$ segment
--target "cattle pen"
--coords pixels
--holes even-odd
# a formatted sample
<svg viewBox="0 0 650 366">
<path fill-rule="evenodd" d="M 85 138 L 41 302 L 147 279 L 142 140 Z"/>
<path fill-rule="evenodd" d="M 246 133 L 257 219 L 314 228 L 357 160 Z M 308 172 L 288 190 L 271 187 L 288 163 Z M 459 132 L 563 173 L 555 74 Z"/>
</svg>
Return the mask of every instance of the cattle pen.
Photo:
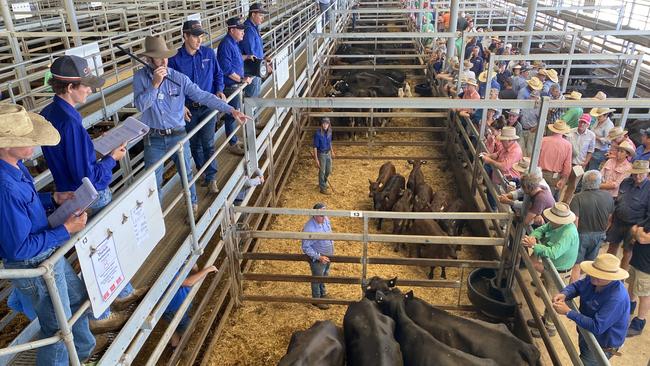
<svg viewBox="0 0 650 366">
<path fill-rule="evenodd" d="M 430 304 L 466 318 L 488 319 L 470 299 L 467 286 L 471 272 L 482 267 L 497 274 L 492 282 L 512 296 L 514 313 L 505 320 L 514 335 L 542 350 L 541 365 L 581 365 L 574 327 L 551 311 L 559 338 L 541 330 L 541 339 L 533 339 L 525 321 L 532 317 L 539 327 L 543 307 L 551 308 L 551 298 L 563 283 L 553 266 L 542 283 L 520 241 L 525 231 L 505 205 L 490 209 L 489 198 L 500 193 L 477 156 L 485 149 L 487 108 L 537 108 L 541 117 L 531 164 L 536 165 L 549 110 L 574 107 L 618 108 L 611 118 L 621 127 L 650 118 L 650 64 L 648 58 L 650 31 L 633 11 L 643 6 L 637 1 L 622 1 L 618 6 L 603 0 L 576 5 L 577 1 L 499 0 L 488 4 L 472 0 L 428 1 L 332 0 L 326 17 L 312 0 L 279 0 L 262 2 L 272 10 L 262 28 L 265 51 L 272 60 L 274 72 L 263 81 L 260 98 L 245 98 L 242 85 L 230 98 L 242 98 L 242 110 L 255 119 L 232 131 L 244 141 L 245 156 L 228 154 L 225 127 L 217 127 L 214 159 L 219 162 L 218 195 L 199 185 L 200 168 L 191 182 L 174 173 L 172 154 L 191 154 L 178 144 L 155 165 L 166 169 L 162 210 L 166 234 L 149 253 L 138 253 L 146 258 L 129 281 L 149 290 L 142 300 L 126 309 L 127 321 L 107 335 L 109 344 L 91 359 L 101 365 L 275 365 L 286 350 L 292 333 L 308 328 L 314 321 L 328 319 L 340 326 L 347 306 L 361 298 L 370 277 L 397 278 L 400 289 L 411 289 Z M 0 45 L 0 75 L 3 100 L 21 104 L 38 112 L 53 96 L 41 81 L 53 59 L 71 47 L 96 42 L 95 60 L 102 61 L 107 85 L 80 107 L 85 126 L 96 136 L 130 116 L 141 117 L 133 104 L 132 78 L 138 65 L 114 50 L 117 43 L 136 53 L 142 48 L 143 33 L 157 34 L 179 47 L 181 22 L 196 11 L 209 34 L 204 44 L 215 47 L 223 38 L 225 19 L 250 5 L 245 0 L 144 2 L 137 0 L 95 3 L 37 0 L 31 6 L 44 11 L 37 19 L 16 19 L 26 11 L 0 4 L 7 42 Z M 498 62 L 539 61 L 560 72 L 562 92 L 570 90 L 585 77 L 580 71 L 590 67 L 589 78 L 623 92 L 605 100 L 475 100 L 471 108 L 484 110 L 482 118 L 476 125 L 453 111 L 468 107 L 466 101 L 451 98 L 437 85 L 430 61 L 431 45 L 445 44 L 448 56 L 465 47 L 472 37 L 499 37 L 525 51 L 520 55 L 494 55 L 486 65 L 491 70 Z M 392 162 L 400 175 L 409 175 L 408 160 L 426 161 L 422 168 L 427 184 L 448 200 L 461 199 L 466 205 L 461 212 L 403 212 L 375 211 L 367 187 L 383 162 Z M 92 306 L 88 300 L 70 319 L 61 319 L 59 338 L 39 339 L 39 324 L 4 306 L 12 288 L 10 278 L 45 275 L 52 269 L 44 265 L 27 274 L 0 268 L 0 365 L 34 364 L 36 348 L 61 338 L 69 348 L 73 339 L 67 331 Z M 75 248 L 87 233 L 102 230 L 110 215 L 124 218 L 121 209 L 139 185 L 152 176 L 154 167 L 143 167 L 143 141 L 136 140 L 113 173 L 114 201 L 54 255 L 76 262 Z M 318 194 L 317 175 L 311 154 L 311 138 L 323 116 L 356 122 L 334 126 L 336 155 L 330 196 Z M 331 288 L 327 299 L 314 299 L 309 296 L 310 268 L 300 249 L 301 239 L 335 239 L 331 275 L 319 279 Z M 368 72 L 404 73 L 406 94 L 361 96 L 355 88 L 340 94 L 335 82 Z M 392 233 L 394 219 L 464 221 L 468 230 L 456 235 L 413 235 Z M 163 312 L 194 264 L 204 267 L 214 265 L 220 270 L 194 286 L 171 321 L 163 320 Z M 647 334 L 628 342 L 622 356 L 612 359 L 612 365 L 644 366 L 650 356 Z M 460 245 L 459 258 L 414 258 L 395 248 L 397 243 L 406 247 Z M 52 178 L 38 149 L 30 166 L 38 190 L 52 190 Z M 318 211 L 332 219 L 333 234 L 301 233 L 305 221 Z M 430 20 L 436 32 L 420 31 L 428 14 L 451 12 L 450 30 L 440 32 L 437 15 Z M 249 189 L 240 205 L 233 204 L 247 180 L 259 168 L 267 179 L 260 187 Z M 484 32 L 460 31 L 455 24 L 461 12 L 474 17 L 477 27 L 490 28 Z M 167 346 L 186 310 L 192 318 L 177 347 Z M 199 209 L 195 214 L 187 204 L 192 183 L 198 187 Z M 315 202 L 326 202 L 326 211 L 310 210 Z M 350 55 L 337 52 L 344 46 L 362 51 Z M 431 95 L 419 95 L 415 85 L 429 87 Z M 312 303 L 332 304 L 330 310 L 318 310 Z M 597 18 L 599 14 L 616 17 L 619 23 Z M 592 335 L 585 334 L 591 347 L 599 350 Z M 492 73 L 488 73 L 485 95 L 489 95 Z M 436 267 L 433 279 L 427 279 L 428 267 Z M 447 278 L 441 278 L 438 267 L 447 267 Z M 609 365 L 600 351 L 598 364 Z M 385 219 L 382 230 L 375 227 L 379 218 Z M 206 124 L 206 119 L 190 135 Z"/>
</svg>

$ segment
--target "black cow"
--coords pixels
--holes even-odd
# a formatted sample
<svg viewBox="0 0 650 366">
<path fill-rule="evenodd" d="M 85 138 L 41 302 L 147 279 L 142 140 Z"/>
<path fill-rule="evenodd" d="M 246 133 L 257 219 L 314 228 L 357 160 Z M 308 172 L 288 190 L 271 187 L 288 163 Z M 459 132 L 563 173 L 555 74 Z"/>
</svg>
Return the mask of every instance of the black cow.
<svg viewBox="0 0 650 366">
<path fill-rule="evenodd" d="M 383 313 L 392 317 L 395 322 L 395 338 L 399 343 L 403 359 L 405 365 L 417 366 L 432 365 L 430 366 L 487 365 L 498 365 L 492 359 L 480 358 L 450 347 L 438 340 L 411 320 L 405 311 L 404 302 L 404 295 L 396 291 L 386 294 L 377 290 L 376 301 Z"/>
<path fill-rule="evenodd" d="M 384 294 L 394 290 L 400 291 L 396 288 L 397 280 L 397 276 L 392 279 L 385 280 L 377 276 L 373 276 L 368 282 L 368 283 L 364 289 L 363 288 L 365 297 L 372 301 L 376 301 L 376 292 L 381 290 Z"/>
<path fill-rule="evenodd" d="M 293 333 L 286 353 L 279 362 L 277 366 L 343 366 L 345 363 L 345 341 L 339 328 L 334 325 L 330 320 L 325 321 L 317 321 L 308 329 L 304 331 L 298 331 Z"/>
<path fill-rule="evenodd" d="M 375 211 L 390 211 L 399 198 L 404 189 L 405 182 L 405 178 L 398 174 L 391 176 L 386 184 L 384 189 L 378 192 L 373 195 L 373 203 Z M 377 230 L 381 230 L 382 220 L 380 217 L 377 224 Z"/>
<path fill-rule="evenodd" d="M 400 346 L 394 339 L 395 324 L 392 318 L 381 313 L 376 303 L 364 297 L 361 301 L 349 305 L 343 320 L 347 361 L 347 366 L 364 366 L 368 365 L 387 366 L 403 366 Z"/>
<path fill-rule="evenodd" d="M 466 220 L 450 219 L 446 220 L 438 220 L 439 225 L 451 236 L 460 236 L 463 232 L 466 225 Z M 462 199 L 458 198 L 453 201 L 449 204 L 445 203 L 439 208 L 443 212 L 464 212 L 469 210 L 466 204 Z"/>
<path fill-rule="evenodd" d="M 417 186 L 421 184 L 426 184 L 425 180 L 424 175 L 421 170 L 421 166 L 427 162 L 424 160 L 408 160 L 407 162 L 413 166 L 408 178 L 407 188 L 414 192 Z"/>
<path fill-rule="evenodd" d="M 450 314 L 445 311 L 432 306 L 426 302 L 414 296 L 413 291 L 409 291 L 405 296 L 405 310 L 407 315 L 418 325 L 438 340 L 453 348 L 460 350 L 478 357 L 492 359 L 500 365 L 536 365 L 540 357 L 540 352 L 535 346 L 521 340 L 515 336 L 502 324 L 492 324 L 480 321 L 467 319 Z"/>
<path fill-rule="evenodd" d="M 394 165 L 390 162 L 386 162 L 380 167 L 377 179 L 374 182 L 369 179 L 369 197 L 373 197 L 373 194 L 382 190 L 385 186 L 390 177 L 396 174 L 396 170 Z"/>
<path fill-rule="evenodd" d="M 444 259 L 457 259 L 456 246 L 448 244 L 417 244 L 417 257 L 421 258 Z M 434 219 L 419 219 L 414 221 L 414 222 L 408 232 L 414 235 L 427 236 L 447 236 L 447 234 Z M 431 266 L 428 275 L 428 279 L 434 279 L 434 274 L 435 266 Z M 441 278 L 446 279 L 446 268 L 441 265 Z"/>
</svg>

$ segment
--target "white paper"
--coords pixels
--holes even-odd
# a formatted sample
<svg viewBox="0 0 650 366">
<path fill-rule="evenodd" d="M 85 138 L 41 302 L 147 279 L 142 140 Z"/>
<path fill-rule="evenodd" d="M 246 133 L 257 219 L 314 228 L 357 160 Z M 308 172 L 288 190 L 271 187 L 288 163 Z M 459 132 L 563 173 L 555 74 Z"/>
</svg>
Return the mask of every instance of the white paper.
<svg viewBox="0 0 650 366">
<path fill-rule="evenodd" d="M 130 219 L 134 232 L 137 246 L 141 246 L 149 237 L 149 229 L 143 206 L 139 205 L 131 210 L 131 215 Z"/>
<path fill-rule="evenodd" d="M 95 278 L 103 300 L 106 301 L 116 291 L 118 287 L 124 280 L 124 276 L 119 261 L 113 235 L 112 234 L 96 247 L 94 252 L 91 256 Z"/>
<path fill-rule="evenodd" d="M 88 178 L 85 176 L 82 180 L 82 184 L 74 193 L 74 198 L 66 201 L 53 212 L 48 218 L 49 225 L 53 228 L 63 224 L 73 213 L 79 210 L 84 212 L 98 197 L 98 193 Z"/>
<path fill-rule="evenodd" d="M 17 19 L 24 19 L 29 18 L 33 16 L 31 6 L 29 2 L 21 2 L 19 3 L 12 3 L 11 6 L 14 13 L 14 18 Z"/>
<path fill-rule="evenodd" d="M 149 127 L 133 117 L 128 117 L 125 121 L 93 141 L 95 150 L 103 156 L 107 155 L 123 143 L 126 142 L 131 142 L 145 135 L 149 132 Z"/>
<path fill-rule="evenodd" d="M 288 46 L 278 52 L 274 58 L 274 60 L 276 63 L 275 71 L 277 83 L 278 85 L 278 89 L 282 88 L 289 78 L 289 57 Z"/>
</svg>

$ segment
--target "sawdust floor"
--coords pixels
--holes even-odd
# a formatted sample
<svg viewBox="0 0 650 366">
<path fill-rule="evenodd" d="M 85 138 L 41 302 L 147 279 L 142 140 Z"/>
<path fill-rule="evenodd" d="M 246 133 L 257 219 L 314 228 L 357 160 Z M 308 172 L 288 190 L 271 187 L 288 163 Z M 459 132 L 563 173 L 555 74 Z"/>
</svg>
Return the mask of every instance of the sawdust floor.
<svg viewBox="0 0 650 366">
<path fill-rule="evenodd" d="M 209 356 L 209 365 L 275 365 L 284 354 L 292 333 L 297 330 L 306 329 L 318 320 L 330 319 L 340 326 L 347 306 L 334 306 L 325 312 L 307 304 L 265 303 L 246 302 L 242 307 L 235 310 L 217 344 Z M 280 199 L 279 207 L 311 208 L 315 202 L 323 201 L 331 209 L 362 210 L 372 210 L 372 204 L 368 194 L 368 179 L 375 179 L 383 160 L 334 160 L 331 181 L 337 193 L 327 197 L 318 193 L 317 170 L 312 159 L 302 158 L 296 165 Z M 466 271 L 461 278 L 460 269 L 447 268 L 447 280 L 461 280 L 461 294 L 458 289 L 415 288 L 416 294 L 433 304 L 469 304 L 465 291 Z M 244 287 L 245 294 L 310 297 L 310 287 L 307 283 L 257 282 L 245 282 Z M 423 169 L 427 182 L 437 191 L 456 197 L 455 181 L 445 160 L 433 160 L 424 165 Z M 292 274 L 310 275 L 308 263 L 298 262 L 258 261 L 251 266 L 251 272 L 258 273 Z M 409 279 L 426 279 L 428 268 L 384 265 L 369 265 L 368 278 L 374 275 Z M 300 242 L 296 240 L 262 240 L 258 246 L 260 252 L 301 253 Z M 386 147 L 374 149 L 377 155 L 394 156 L 432 156 L 431 147 Z M 299 216 L 276 216 L 268 230 L 301 231 L 307 218 Z M 361 289 L 356 285 L 328 284 L 328 293 L 332 298 L 358 300 L 361 296 Z M 333 231 L 341 233 L 362 233 L 362 219 L 331 218 Z M 387 133 L 375 138 L 382 140 L 423 141 L 432 139 L 433 135 L 424 133 Z M 330 276 L 360 277 L 362 265 L 335 263 L 330 270 Z M 404 256 L 404 253 L 394 253 L 392 243 L 369 243 L 369 256 L 387 257 Z M 337 241 L 335 245 L 335 254 L 361 256 L 361 243 Z M 390 125 L 405 126 L 421 126 L 427 123 L 423 120 L 394 118 Z M 365 155 L 365 147 L 341 147 L 335 150 L 340 155 Z M 459 254 L 459 258 L 479 259 L 481 254 L 475 249 L 465 246 Z M 405 160 L 393 161 L 399 174 L 407 176 L 410 169 Z M 392 223 L 384 223 L 383 232 L 389 233 L 392 228 Z M 375 225 L 371 222 L 371 232 L 377 232 Z M 304 156 L 308 153 L 305 147 L 300 155 Z M 436 268 L 436 279 L 441 275 Z"/>
</svg>

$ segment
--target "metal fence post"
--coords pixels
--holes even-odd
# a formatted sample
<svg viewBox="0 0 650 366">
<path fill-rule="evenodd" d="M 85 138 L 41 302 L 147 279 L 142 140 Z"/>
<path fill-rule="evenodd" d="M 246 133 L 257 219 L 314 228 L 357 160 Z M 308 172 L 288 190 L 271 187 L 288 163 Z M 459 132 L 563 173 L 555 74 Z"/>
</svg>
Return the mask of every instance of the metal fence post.
<svg viewBox="0 0 650 366">
<path fill-rule="evenodd" d="M 192 237 L 192 245 L 194 253 L 202 254 L 203 250 L 199 244 L 199 239 L 197 236 L 194 211 L 193 210 L 193 204 L 191 200 L 191 195 L 189 182 L 187 176 L 187 167 L 185 166 L 184 153 L 184 144 L 180 144 L 177 154 L 177 158 L 179 163 L 180 169 L 179 173 L 186 203 L 187 213 L 188 220 Z"/>
</svg>

